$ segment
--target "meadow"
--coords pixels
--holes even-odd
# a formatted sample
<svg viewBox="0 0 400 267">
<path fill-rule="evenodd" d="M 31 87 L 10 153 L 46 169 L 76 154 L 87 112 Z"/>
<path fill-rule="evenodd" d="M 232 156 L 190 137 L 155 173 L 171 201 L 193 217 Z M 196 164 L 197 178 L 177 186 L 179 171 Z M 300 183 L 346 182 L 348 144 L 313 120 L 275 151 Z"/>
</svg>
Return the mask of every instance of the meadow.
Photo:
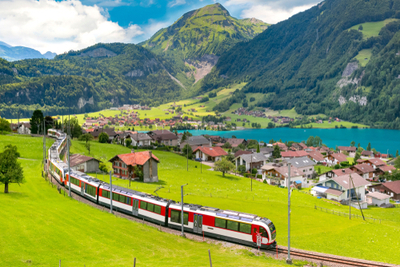
<svg viewBox="0 0 400 267">
<path fill-rule="evenodd" d="M 369 126 L 361 124 L 348 122 L 346 121 L 336 122 L 338 121 L 333 121 L 330 123 L 327 121 L 323 121 L 323 123 L 322 124 L 316 123 L 311 123 L 302 125 L 304 126 L 302 127 L 307 128 L 311 127 L 314 128 L 329 129 L 337 127 L 339 128 L 342 126 L 348 128 L 355 126 L 359 128 L 369 128 Z M 303 126 L 299 125 L 301 126 L 296 126 L 296 128 L 300 128 Z"/>
<path fill-rule="evenodd" d="M 347 213 L 349 208 L 334 202 L 316 198 L 306 193 L 308 190 L 300 191 L 295 190 L 292 195 L 292 232 L 291 239 L 293 247 L 308 250 L 371 260 L 400 264 L 400 257 L 397 250 L 400 245 L 400 208 L 392 209 L 371 208 L 364 211 L 365 216 L 383 220 L 380 222 L 358 220 L 346 218 L 316 210 L 316 206 Z M 256 214 L 271 219 L 278 229 L 277 242 L 281 245 L 287 245 L 287 190 L 254 181 L 250 191 L 250 179 L 228 174 L 223 178 L 221 173 L 212 171 L 206 166 L 200 167 L 200 163 L 189 160 L 189 171 L 186 171 L 186 158 L 170 152 L 160 151 L 152 151 L 160 159 L 159 170 L 159 182 L 150 184 L 139 182 L 132 182 L 131 189 L 152 193 L 160 186 L 164 187 L 156 192 L 163 197 L 175 200 L 180 200 L 180 186 L 187 183 L 185 190 L 185 202 Z M 120 153 L 130 153 L 129 149 L 116 145 L 101 144 L 92 142 L 92 156 L 102 156 L 108 159 Z M 83 143 L 74 141 L 72 149 L 74 153 L 87 153 Z M 113 178 L 114 183 L 121 186 L 128 187 L 130 181 Z M 360 211 L 352 208 L 352 213 L 361 215 Z M 110 177 L 106 176 L 104 180 L 108 181 Z M 100 174 L 98 178 L 103 179 Z"/>
<path fill-rule="evenodd" d="M 391 18 L 392 19 L 388 19 L 381 21 L 374 22 L 370 22 L 359 24 L 358 24 L 350 28 L 350 29 L 359 30 L 361 24 L 363 29 L 359 32 L 362 32 L 364 40 L 365 39 L 367 39 L 371 37 L 378 36 L 381 29 L 389 23 L 395 21 L 399 20 L 397 19 L 395 19 Z"/>
<path fill-rule="evenodd" d="M 3 194 L 4 186 L 0 184 L 0 230 L 0 266 L 57 266 L 61 259 L 61 266 L 84 266 L 88 267 L 97 266 L 132 266 L 134 257 L 137 257 L 137 266 L 208 266 L 208 249 L 210 249 L 214 266 L 285 266 L 285 263 L 265 256 L 255 257 L 253 253 L 246 249 L 239 249 L 232 247 L 188 240 L 174 235 L 161 232 L 156 228 L 120 218 L 69 198 L 60 193 L 41 177 L 41 168 L 42 144 L 40 138 L 33 138 L 1 135 L 0 140 L 0 152 L 6 144 L 12 143 L 16 145 L 21 154 L 20 162 L 24 169 L 25 183 L 20 185 L 10 184 L 10 194 Z M 295 262 L 295 266 L 303 266 L 305 262 Z M 109 145 L 108 150 L 114 150 L 114 146 Z"/>
</svg>

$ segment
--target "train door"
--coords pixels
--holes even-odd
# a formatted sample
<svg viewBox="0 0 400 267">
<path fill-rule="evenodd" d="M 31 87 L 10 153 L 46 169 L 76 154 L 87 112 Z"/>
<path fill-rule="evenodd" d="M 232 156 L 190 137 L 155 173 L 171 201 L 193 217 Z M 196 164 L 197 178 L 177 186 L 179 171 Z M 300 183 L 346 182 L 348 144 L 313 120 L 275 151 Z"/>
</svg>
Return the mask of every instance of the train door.
<svg viewBox="0 0 400 267">
<path fill-rule="evenodd" d="M 138 210 L 139 200 L 135 199 L 133 199 L 132 212 L 132 213 L 134 216 L 138 216 Z"/>
<path fill-rule="evenodd" d="M 193 232 L 196 233 L 201 234 L 202 232 L 203 220 L 203 216 L 198 214 L 194 214 L 193 228 Z"/>
<path fill-rule="evenodd" d="M 252 237 L 252 241 L 255 243 L 257 243 L 257 235 L 259 232 L 259 226 L 257 225 L 252 225 L 252 231 L 251 229 Z"/>
<path fill-rule="evenodd" d="M 84 195 L 85 190 L 84 192 L 85 184 L 85 183 L 81 181 L 81 195 Z"/>
</svg>

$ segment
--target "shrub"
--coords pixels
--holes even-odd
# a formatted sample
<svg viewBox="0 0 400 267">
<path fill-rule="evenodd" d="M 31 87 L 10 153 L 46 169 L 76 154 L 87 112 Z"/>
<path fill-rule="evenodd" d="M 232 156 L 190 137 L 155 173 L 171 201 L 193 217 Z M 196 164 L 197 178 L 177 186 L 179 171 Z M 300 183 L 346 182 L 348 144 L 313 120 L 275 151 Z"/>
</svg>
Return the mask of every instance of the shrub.
<svg viewBox="0 0 400 267">
<path fill-rule="evenodd" d="M 100 132 L 99 138 L 99 142 L 102 143 L 107 143 L 109 139 L 109 137 L 107 133 L 103 132 L 101 134 Z"/>
</svg>

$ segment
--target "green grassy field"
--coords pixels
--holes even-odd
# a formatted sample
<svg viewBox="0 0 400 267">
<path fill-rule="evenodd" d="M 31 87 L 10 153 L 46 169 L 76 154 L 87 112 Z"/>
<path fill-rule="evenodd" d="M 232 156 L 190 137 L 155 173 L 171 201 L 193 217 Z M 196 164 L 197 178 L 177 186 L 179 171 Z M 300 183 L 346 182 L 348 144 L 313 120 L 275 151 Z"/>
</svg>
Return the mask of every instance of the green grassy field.
<svg viewBox="0 0 400 267">
<path fill-rule="evenodd" d="M 364 49 L 359 52 L 355 58 L 356 59 L 357 59 L 361 66 L 364 67 L 368 64 L 372 55 L 372 49 Z"/>
<path fill-rule="evenodd" d="M 286 266 L 284 262 L 262 256 L 257 258 L 250 251 L 231 247 L 187 240 L 176 236 L 159 231 L 155 228 L 120 218 L 64 196 L 43 179 L 40 174 L 41 140 L 34 138 L 27 139 L 18 137 L 0 136 L 0 152 L 7 143 L 15 143 L 23 156 L 31 158 L 20 160 L 24 170 L 26 182 L 20 186 L 11 183 L 10 194 L 3 194 L 4 186 L 0 185 L 1 218 L 0 223 L 0 266 L 58 266 L 60 258 L 63 266 L 132 266 L 134 257 L 137 257 L 137 266 L 208 266 L 208 248 L 211 252 L 214 266 Z M 305 262 L 296 262 L 296 266 L 303 266 Z"/>
<path fill-rule="evenodd" d="M 369 128 L 369 126 L 361 124 L 353 123 L 345 121 L 338 122 L 334 121 L 333 120 L 330 124 L 328 121 L 323 121 L 323 123 L 321 124 L 315 123 L 311 123 L 303 125 L 304 128 L 308 128 L 308 127 L 312 126 L 312 128 L 320 128 L 324 129 L 335 128 L 336 126 L 340 128 L 341 125 L 347 128 L 352 128 L 350 127 L 356 126 L 359 128 Z M 296 126 L 296 128 L 301 128 L 301 126 Z"/>
<path fill-rule="evenodd" d="M 351 29 L 358 30 L 360 25 L 362 25 L 363 29 L 364 30 L 361 30 L 364 39 L 367 39 L 371 37 L 378 36 L 381 29 L 390 22 L 396 21 L 399 19 L 387 19 L 383 21 L 374 22 L 370 22 L 359 24 L 356 25 L 350 28 Z"/>
<path fill-rule="evenodd" d="M 364 210 L 365 216 L 382 219 L 382 224 L 370 221 L 364 222 L 360 219 L 354 219 L 350 221 L 346 218 L 313 209 L 315 205 L 342 212 L 348 212 L 348 206 L 335 205 L 300 192 L 294 191 L 292 198 L 292 246 L 297 248 L 346 256 L 400 264 L 400 257 L 397 252 L 397 248 L 400 244 L 400 209 L 372 209 Z M 220 208 L 252 213 L 270 218 L 276 225 L 278 230 L 277 242 L 281 245 L 287 245 L 287 190 L 253 181 L 253 191 L 250 191 L 250 179 L 228 175 L 223 178 L 221 173 L 211 171 L 203 165 L 202 173 L 199 162 L 189 161 L 189 172 L 186 171 L 186 158 L 169 152 L 152 151 L 160 159 L 159 172 L 159 183 L 147 184 L 139 182 L 132 182 L 131 189 L 152 193 L 160 186 L 165 187 L 157 192 L 160 196 L 176 200 L 180 200 L 180 185 L 188 183 L 189 185 L 185 187 L 185 193 L 190 194 L 185 197 L 185 202 L 201 204 Z M 94 155 L 98 151 L 109 159 L 117 153 L 129 153 L 129 149 L 123 147 L 93 143 L 92 150 Z M 79 142 L 73 142 L 73 152 L 86 152 L 83 144 Z M 127 187 L 130 182 L 115 178 L 113 183 Z M 361 214 L 353 208 L 352 213 Z"/>
</svg>

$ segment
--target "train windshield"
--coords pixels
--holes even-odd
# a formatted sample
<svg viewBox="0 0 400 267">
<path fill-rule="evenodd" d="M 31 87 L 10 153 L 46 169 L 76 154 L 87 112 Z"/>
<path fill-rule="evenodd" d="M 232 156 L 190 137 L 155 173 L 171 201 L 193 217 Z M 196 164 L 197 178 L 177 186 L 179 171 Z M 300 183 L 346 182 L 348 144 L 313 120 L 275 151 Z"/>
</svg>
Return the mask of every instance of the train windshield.
<svg viewBox="0 0 400 267">
<path fill-rule="evenodd" d="M 276 238 L 276 229 L 273 223 L 271 221 L 268 225 L 269 228 L 271 232 L 271 238 L 274 239 Z"/>
</svg>

